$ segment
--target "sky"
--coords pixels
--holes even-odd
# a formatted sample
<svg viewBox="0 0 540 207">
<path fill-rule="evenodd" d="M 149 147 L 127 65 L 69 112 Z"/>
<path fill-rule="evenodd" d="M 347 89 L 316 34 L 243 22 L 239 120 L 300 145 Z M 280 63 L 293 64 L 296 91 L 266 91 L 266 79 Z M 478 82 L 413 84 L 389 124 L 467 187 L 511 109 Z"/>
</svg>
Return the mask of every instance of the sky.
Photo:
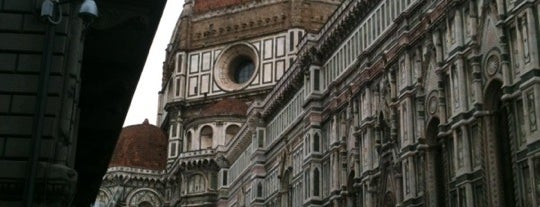
<svg viewBox="0 0 540 207">
<path fill-rule="evenodd" d="M 151 124 L 156 125 L 158 95 L 161 85 L 162 64 L 165 59 L 165 50 L 169 42 L 175 25 L 181 12 L 183 6 L 184 0 L 168 0 L 151 47 L 133 98 L 126 118 L 123 126 L 127 126 L 137 124 L 141 124 L 147 118 Z"/>
</svg>

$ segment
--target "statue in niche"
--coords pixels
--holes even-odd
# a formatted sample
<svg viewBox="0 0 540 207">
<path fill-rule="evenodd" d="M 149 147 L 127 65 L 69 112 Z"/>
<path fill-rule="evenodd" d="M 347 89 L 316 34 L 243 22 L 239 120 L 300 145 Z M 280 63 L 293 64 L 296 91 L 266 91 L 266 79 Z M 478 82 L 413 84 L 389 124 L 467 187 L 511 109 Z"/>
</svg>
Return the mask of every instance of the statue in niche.
<svg viewBox="0 0 540 207">
<path fill-rule="evenodd" d="M 381 110 L 380 116 L 385 117 L 391 117 L 391 108 L 392 100 L 390 79 L 390 75 L 386 76 L 383 76 L 382 80 L 380 82 L 379 89 L 380 93 L 379 91 L 380 97 L 379 95 L 380 103 L 380 112 Z"/>
<path fill-rule="evenodd" d="M 459 108 L 459 97 L 458 90 L 459 92 L 458 83 L 457 69 L 453 65 L 452 72 L 452 82 L 453 94 L 454 104 L 455 108 Z"/>
<path fill-rule="evenodd" d="M 532 132 L 536 131 L 537 127 L 536 118 L 535 103 L 534 92 L 532 91 L 527 94 L 528 104 L 529 116 L 529 120 L 530 130 Z"/>
<path fill-rule="evenodd" d="M 448 40 L 449 44 L 454 44 L 455 42 L 455 30 L 454 26 L 455 27 L 454 21 L 455 20 L 451 19 L 448 22 Z"/>
<path fill-rule="evenodd" d="M 330 139 L 332 143 L 336 140 L 337 136 L 337 119 L 335 114 L 332 119 L 331 135 L 332 135 L 331 139 Z"/>
<path fill-rule="evenodd" d="M 528 31 L 527 20 L 526 16 L 524 16 L 520 19 L 521 27 L 521 35 L 523 47 L 523 55 L 525 62 L 529 62 L 530 60 L 529 50 L 528 39 Z"/>
</svg>

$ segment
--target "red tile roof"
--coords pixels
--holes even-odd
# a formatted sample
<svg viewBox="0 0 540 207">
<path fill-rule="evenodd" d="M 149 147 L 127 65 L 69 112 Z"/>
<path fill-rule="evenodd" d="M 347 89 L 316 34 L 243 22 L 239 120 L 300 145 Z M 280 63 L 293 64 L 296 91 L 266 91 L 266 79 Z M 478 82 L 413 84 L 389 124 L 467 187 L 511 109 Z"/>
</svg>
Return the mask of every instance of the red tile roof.
<svg viewBox="0 0 540 207">
<path fill-rule="evenodd" d="M 121 132 L 112 157 L 108 167 L 129 167 L 156 170 L 164 170 L 166 166 L 168 138 L 165 134 L 159 127 L 149 124 L 147 119 L 143 124 L 128 126 L 123 128 Z"/>
</svg>

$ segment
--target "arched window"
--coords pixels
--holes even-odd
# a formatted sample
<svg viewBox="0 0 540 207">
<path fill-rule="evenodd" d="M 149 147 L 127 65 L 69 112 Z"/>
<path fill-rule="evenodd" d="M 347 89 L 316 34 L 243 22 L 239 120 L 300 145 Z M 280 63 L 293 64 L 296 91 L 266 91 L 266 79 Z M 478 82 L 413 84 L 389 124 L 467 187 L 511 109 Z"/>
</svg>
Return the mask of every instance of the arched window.
<svg viewBox="0 0 540 207">
<path fill-rule="evenodd" d="M 305 154 L 309 154 L 310 152 L 310 144 L 311 146 L 310 142 L 310 138 L 309 134 L 308 134 L 305 139 L 305 143 L 304 144 L 306 148 L 305 153 Z"/>
<path fill-rule="evenodd" d="M 186 136 L 186 148 L 185 146 L 186 151 L 191 151 L 192 149 L 192 133 L 190 132 L 188 132 Z"/>
<path fill-rule="evenodd" d="M 262 183 L 260 181 L 257 185 L 257 189 L 256 196 L 259 198 L 261 198 L 263 193 L 262 191 L 263 191 Z"/>
<path fill-rule="evenodd" d="M 316 196 L 320 196 L 320 190 L 319 186 L 320 184 L 319 173 L 320 175 L 318 168 L 315 168 L 313 172 L 313 195 Z"/>
<path fill-rule="evenodd" d="M 317 132 L 314 136 L 313 141 L 313 151 L 316 152 L 320 152 L 320 137 L 318 133 Z"/>
<path fill-rule="evenodd" d="M 240 129 L 241 128 L 237 125 L 231 125 L 227 127 L 226 130 L 225 145 L 227 145 L 238 132 Z"/>
<path fill-rule="evenodd" d="M 247 82 L 251 77 L 253 75 L 255 66 L 253 61 L 252 61 L 250 57 L 244 56 L 240 56 L 236 58 L 235 58 L 231 64 L 233 76 L 232 78 L 235 83 L 241 84 Z"/>
<path fill-rule="evenodd" d="M 213 133 L 212 127 L 208 126 L 205 126 L 201 129 L 200 134 L 200 148 L 203 149 L 211 148 L 212 147 L 212 143 Z"/>
<path fill-rule="evenodd" d="M 305 189 L 304 191 L 304 195 L 306 199 L 309 198 L 311 190 L 310 187 L 310 172 L 308 168 L 305 172 L 304 176 L 304 180 L 305 186 L 304 184 Z"/>
</svg>

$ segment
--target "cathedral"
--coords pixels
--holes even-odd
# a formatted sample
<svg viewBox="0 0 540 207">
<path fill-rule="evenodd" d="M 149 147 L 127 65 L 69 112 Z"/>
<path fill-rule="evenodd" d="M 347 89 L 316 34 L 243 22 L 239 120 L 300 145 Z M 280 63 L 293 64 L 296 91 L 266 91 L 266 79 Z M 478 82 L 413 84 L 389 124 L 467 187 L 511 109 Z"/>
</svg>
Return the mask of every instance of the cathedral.
<svg viewBox="0 0 540 207">
<path fill-rule="evenodd" d="M 442 207 L 525 207 L 540 206 L 540 107 L 540 0 L 535 0 L 186 0 L 169 45 L 163 67 L 157 126 L 145 123 L 124 128 L 96 200 L 97 206 L 172 207 L 389 207 L 419 206 Z"/>
</svg>

